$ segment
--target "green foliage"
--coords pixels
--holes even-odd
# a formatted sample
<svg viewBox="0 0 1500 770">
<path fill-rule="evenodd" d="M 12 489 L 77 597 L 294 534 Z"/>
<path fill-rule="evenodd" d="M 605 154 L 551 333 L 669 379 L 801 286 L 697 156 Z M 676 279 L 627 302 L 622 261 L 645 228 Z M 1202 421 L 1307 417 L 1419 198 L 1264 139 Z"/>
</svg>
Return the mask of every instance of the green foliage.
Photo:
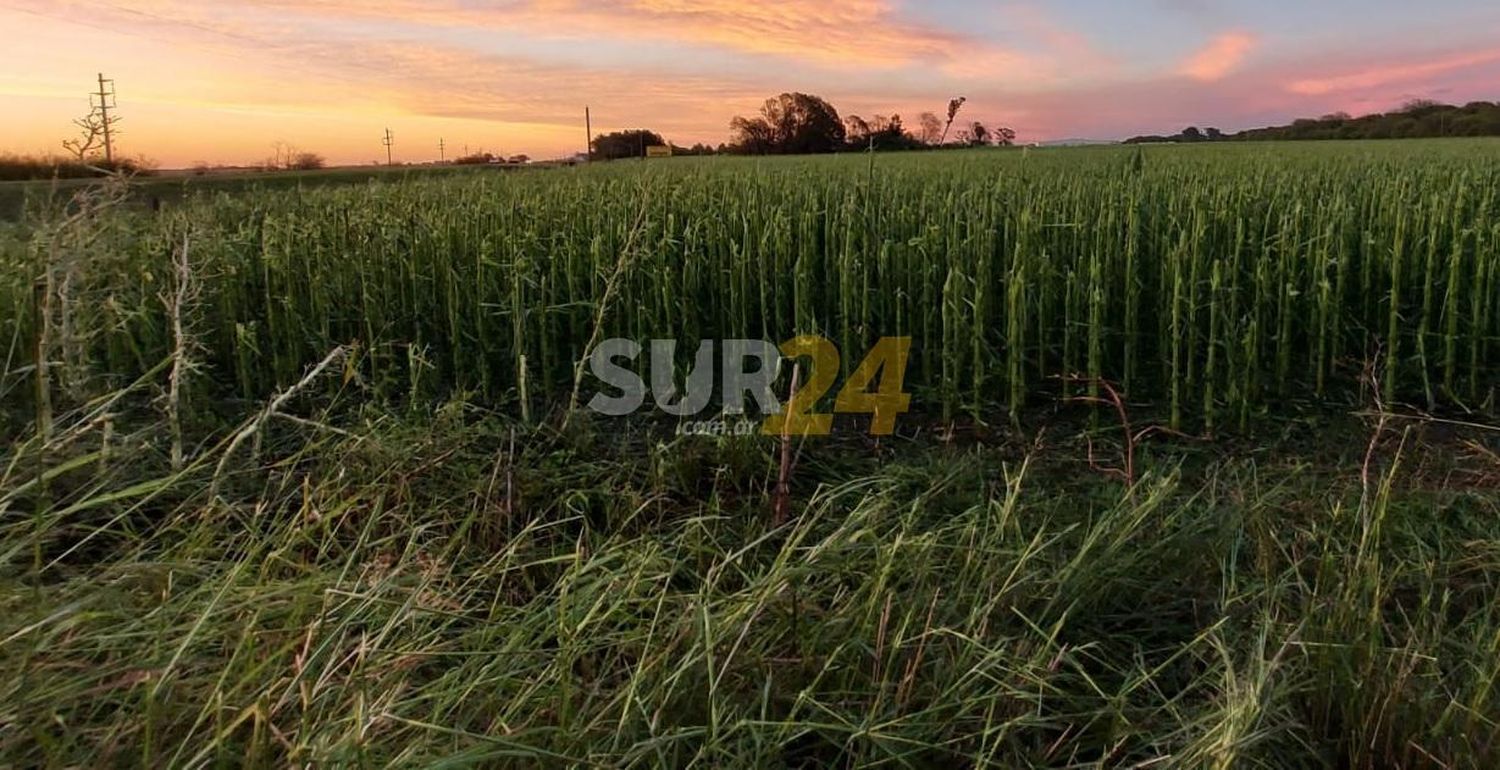
<svg viewBox="0 0 1500 770">
<path fill-rule="evenodd" d="M 1016 138 L 1015 130 L 1003 127 L 991 129 L 976 121 L 955 134 L 956 142 L 945 142 L 946 133 L 964 100 L 960 98 L 950 103 L 950 125 L 946 125 L 933 113 L 921 113 L 917 134 L 907 129 L 900 115 L 876 115 L 869 119 L 852 114 L 840 120 L 837 109 L 819 97 L 790 92 L 766 101 L 758 117 L 736 117 L 730 125 L 734 133 L 733 144 L 724 149 L 735 154 L 756 155 L 779 154 L 817 154 L 844 151 L 906 151 L 923 149 L 998 146 L 1012 146 Z"/>
<path fill-rule="evenodd" d="M 593 155 L 596 160 L 613 160 L 627 158 L 641 158 L 647 155 L 646 147 L 663 146 L 667 144 L 659 133 L 643 129 L 636 129 L 600 135 L 594 140 Z"/>
<path fill-rule="evenodd" d="M 35 180 L 97 178 L 118 170 L 133 174 L 150 173 L 139 161 L 127 160 L 108 163 L 101 158 L 92 159 L 86 162 L 58 156 L 26 156 L 11 154 L 0 154 L 0 182 Z"/>
<path fill-rule="evenodd" d="M 1390 113 L 1368 115 L 1356 118 L 1342 112 L 1317 119 L 1300 119 L 1287 126 L 1253 129 L 1227 135 L 1210 128 L 1206 134 L 1195 127 L 1174 136 L 1143 136 L 1130 139 L 1125 143 L 1141 143 L 1223 141 L 1330 140 L 1500 136 L 1500 104 L 1488 102 L 1474 102 L 1461 107 L 1418 100 Z"/>
<path fill-rule="evenodd" d="M 873 150 L 882 151 L 918 149 L 923 146 L 920 140 L 906 130 L 899 115 L 887 116 L 878 115 L 868 121 L 857 115 L 851 115 L 845 119 L 846 149 L 854 151 Z"/>
<path fill-rule="evenodd" d="M 846 128 L 836 109 L 821 97 L 800 93 L 784 93 L 765 101 L 758 116 L 748 118 L 737 115 L 730 124 L 734 135 L 732 142 L 738 152 L 751 155 L 778 154 L 802 155 L 833 152 L 844 147 Z"/>
<path fill-rule="evenodd" d="M 719 159 L 497 175 L 405 176 L 402 181 L 196 198 L 154 217 L 121 210 L 105 217 L 92 238 L 110 258 L 91 263 L 70 286 L 76 328 L 94 329 L 75 358 L 98 366 L 77 376 L 135 377 L 167 356 L 170 336 L 160 296 L 173 242 L 189 232 L 202 274 L 202 386 L 260 399 L 292 382 L 337 344 L 358 344 L 361 375 L 380 397 L 431 399 L 461 393 L 520 412 L 524 368 L 530 407 L 565 402 L 606 282 L 628 256 L 600 331 L 605 337 L 678 338 L 690 350 L 702 339 L 827 336 L 853 361 L 880 336 L 912 336 L 911 384 L 917 411 L 1014 412 L 1057 399 L 1065 376 L 1112 379 L 1135 401 L 1177 405 L 1180 425 L 1245 426 L 1255 414 L 1294 409 L 1296 401 L 1345 403 L 1362 393 L 1366 363 L 1377 363 L 1392 400 L 1493 412 L 1500 365 L 1500 145 L 1476 142 L 1262 148 L 1241 145 L 1155 151 L 1136 158 L 1118 148 L 1017 153 L 928 153 L 891 156 L 873 167 L 864 158 Z M 14 373 L 34 358 L 33 282 L 39 252 L 20 235 L 0 245 L 0 305 Z"/>
<path fill-rule="evenodd" d="M 458 157 L 452 161 L 454 165 L 485 165 L 499 162 L 504 159 L 490 152 L 481 151 Z"/>
<path fill-rule="evenodd" d="M 1080 471 L 1081 445 L 1023 460 L 1010 449 L 906 448 L 895 462 L 846 445 L 808 446 L 799 466 L 796 513 L 784 528 L 767 523 L 776 462 L 760 439 L 654 441 L 626 430 L 561 442 L 456 405 L 413 419 L 367 411 L 350 436 L 289 424 L 232 467 L 217 495 L 199 470 L 172 476 L 150 451 L 123 452 L 56 477 L 57 508 L 30 514 L 26 489 L 0 478 L 0 763 L 18 766 L 598 765 L 614 767 L 922 766 L 1235 768 L 1493 766 L 1496 756 L 1500 560 L 1494 495 L 1428 487 L 1442 467 L 1399 469 L 1387 444 L 1365 504 L 1351 461 L 1333 476 L 1312 472 L 1293 444 L 1251 459 L 1187 463 L 1163 449 L 1144 459 L 1134 492 Z M 1408 451 L 1422 467 L 1443 451 Z M 16 446 L 6 461 L 36 459 Z M 123 440 L 150 437 L 135 424 Z"/>
</svg>

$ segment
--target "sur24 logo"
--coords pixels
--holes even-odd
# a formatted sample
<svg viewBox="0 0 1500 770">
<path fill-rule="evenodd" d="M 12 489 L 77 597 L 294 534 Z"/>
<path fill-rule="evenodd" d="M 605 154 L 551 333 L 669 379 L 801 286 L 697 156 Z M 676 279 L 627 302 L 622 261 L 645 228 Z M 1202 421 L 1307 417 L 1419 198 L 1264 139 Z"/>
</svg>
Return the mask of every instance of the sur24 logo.
<svg viewBox="0 0 1500 770">
<path fill-rule="evenodd" d="M 845 381 L 834 399 L 832 414 L 815 411 L 837 381 L 842 361 L 838 347 L 825 338 L 806 334 L 776 345 L 764 340 L 702 340 L 685 383 L 679 384 L 675 375 L 676 340 L 658 338 L 649 342 L 649 383 L 629 365 L 637 362 L 646 348 L 634 340 L 615 338 L 603 341 L 588 358 L 592 374 L 616 393 L 599 392 L 587 404 L 592 411 L 612 417 L 637 413 L 645 405 L 648 393 L 659 410 L 678 417 L 696 416 L 710 407 L 717 374 L 722 412 L 732 415 L 744 414 L 746 397 L 754 401 L 760 413 L 769 415 L 762 426 L 763 435 L 829 435 L 834 414 L 871 414 L 870 435 L 893 434 L 897 417 L 910 409 L 911 396 L 903 390 L 911 343 L 911 337 L 882 337 Z M 784 408 L 773 390 L 785 362 L 810 358 L 812 374 L 797 388 Z"/>
</svg>

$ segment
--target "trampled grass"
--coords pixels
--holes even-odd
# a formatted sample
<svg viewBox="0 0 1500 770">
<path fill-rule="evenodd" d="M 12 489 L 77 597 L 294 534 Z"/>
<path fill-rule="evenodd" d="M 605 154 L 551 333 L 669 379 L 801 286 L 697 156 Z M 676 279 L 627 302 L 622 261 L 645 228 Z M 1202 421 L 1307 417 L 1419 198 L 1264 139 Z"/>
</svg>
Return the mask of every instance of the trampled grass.
<svg viewBox="0 0 1500 770">
<path fill-rule="evenodd" d="M 349 438 L 285 429 L 214 495 L 192 477 L 111 500 L 60 498 L 54 513 L 6 519 L 0 755 L 20 765 L 369 765 L 839 766 L 1482 767 L 1496 760 L 1497 506 L 1493 488 L 1431 488 L 1433 449 L 1399 463 L 1400 434 L 1387 435 L 1376 458 L 1373 494 L 1361 503 L 1359 444 L 1343 459 L 1298 455 L 1294 441 L 1267 460 L 1206 458 L 1153 450 L 1133 494 L 1085 470 L 1078 447 L 906 448 L 886 460 L 846 445 L 808 448 L 798 471 L 796 516 L 779 529 L 767 517 L 775 464 L 760 439 L 517 438 L 511 423 L 451 408 L 424 427 L 378 418 Z M 39 544 L 43 567 L 28 567 Z"/>
</svg>

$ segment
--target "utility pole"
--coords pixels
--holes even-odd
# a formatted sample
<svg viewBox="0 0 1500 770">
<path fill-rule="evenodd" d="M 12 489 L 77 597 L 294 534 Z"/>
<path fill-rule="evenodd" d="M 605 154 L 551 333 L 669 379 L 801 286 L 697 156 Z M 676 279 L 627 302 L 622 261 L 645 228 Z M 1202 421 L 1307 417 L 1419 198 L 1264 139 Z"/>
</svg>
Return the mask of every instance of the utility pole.
<svg viewBox="0 0 1500 770">
<path fill-rule="evenodd" d="M 585 109 L 586 131 L 586 151 L 587 159 L 590 163 L 593 158 L 593 141 L 592 137 L 590 109 L 587 105 Z"/>
<path fill-rule="evenodd" d="M 109 115 L 109 110 L 115 107 L 115 101 L 114 80 L 104 78 L 103 73 L 98 73 L 98 80 L 99 91 L 91 96 L 91 101 L 98 99 L 95 108 L 99 113 L 102 128 L 106 163 L 113 164 L 113 153 L 111 129 L 111 119 Z"/>
<path fill-rule="evenodd" d="M 441 137 L 439 142 L 440 158 L 440 163 L 445 163 L 445 142 Z"/>
<path fill-rule="evenodd" d="M 385 147 L 386 147 L 388 159 L 388 167 L 393 165 L 392 155 L 393 137 L 389 128 L 387 128 L 382 142 Z"/>
</svg>

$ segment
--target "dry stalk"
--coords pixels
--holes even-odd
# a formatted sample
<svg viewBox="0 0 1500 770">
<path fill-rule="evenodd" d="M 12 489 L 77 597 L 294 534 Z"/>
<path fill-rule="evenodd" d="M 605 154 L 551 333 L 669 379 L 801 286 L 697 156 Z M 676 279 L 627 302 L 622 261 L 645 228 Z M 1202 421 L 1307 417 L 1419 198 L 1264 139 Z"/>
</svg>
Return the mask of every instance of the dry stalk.
<svg viewBox="0 0 1500 770">
<path fill-rule="evenodd" d="M 182 382 L 191 367 L 190 352 L 193 344 L 186 332 L 184 317 L 196 301 L 198 288 L 193 278 L 189 258 L 189 238 L 184 234 L 183 243 L 174 260 L 175 287 L 170 297 L 163 298 L 170 312 L 174 342 L 167 400 L 167 410 L 171 442 L 171 467 L 174 472 L 180 472 L 184 466 L 183 434 L 181 420 Z"/>
<path fill-rule="evenodd" d="M 780 440 L 780 458 L 778 478 L 773 501 L 773 526 L 780 526 L 786 522 L 789 516 L 790 502 L 790 481 L 794 463 L 792 455 L 790 429 L 791 417 L 789 414 L 783 422 L 783 428 Z M 794 364 L 787 403 L 789 405 L 800 387 L 800 363 Z"/>
<path fill-rule="evenodd" d="M 301 380 L 272 399 L 260 413 L 248 422 L 234 437 L 223 453 L 215 469 L 210 489 L 210 497 L 216 497 L 223 472 L 229 461 L 243 442 L 256 436 L 265 423 L 273 417 L 281 416 L 280 411 L 296 394 L 310 386 L 325 370 L 343 357 L 348 351 L 346 346 L 340 345 L 333 350 L 319 363 L 307 372 Z"/>
<path fill-rule="evenodd" d="M 1120 477 L 1126 484 L 1132 495 L 1136 479 L 1134 462 L 1135 446 L 1139 439 L 1158 428 L 1148 428 L 1139 434 L 1133 432 L 1126 407 L 1117 389 L 1106 379 L 1076 377 L 1065 377 L 1065 381 L 1095 384 L 1103 388 L 1108 395 L 1107 399 L 1090 396 L 1068 397 L 1066 401 L 1111 405 L 1115 410 L 1121 425 L 1124 442 L 1124 469 L 1104 467 L 1097 464 L 1094 457 L 1092 439 L 1088 438 L 1088 461 L 1091 468 L 1103 473 Z"/>
<path fill-rule="evenodd" d="M 1361 468 L 1361 512 L 1367 511 L 1370 498 L 1371 470 L 1378 444 L 1385 431 L 1391 415 L 1384 402 L 1380 382 L 1376 375 L 1377 361 L 1372 361 L 1366 364 L 1364 375 L 1370 384 L 1377 422 L 1367 445 Z"/>
<path fill-rule="evenodd" d="M 562 425 L 562 432 L 566 431 L 577 407 L 586 365 L 595 348 L 599 344 L 603 329 L 605 316 L 620 282 L 634 256 L 636 241 L 644 227 L 649 201 L 643 187 L 641 206 L 612 272 L 607 281 L 595 313 L 591 335 L 575 365 L 574 377 L 567 410 Z"/>
</svg>

